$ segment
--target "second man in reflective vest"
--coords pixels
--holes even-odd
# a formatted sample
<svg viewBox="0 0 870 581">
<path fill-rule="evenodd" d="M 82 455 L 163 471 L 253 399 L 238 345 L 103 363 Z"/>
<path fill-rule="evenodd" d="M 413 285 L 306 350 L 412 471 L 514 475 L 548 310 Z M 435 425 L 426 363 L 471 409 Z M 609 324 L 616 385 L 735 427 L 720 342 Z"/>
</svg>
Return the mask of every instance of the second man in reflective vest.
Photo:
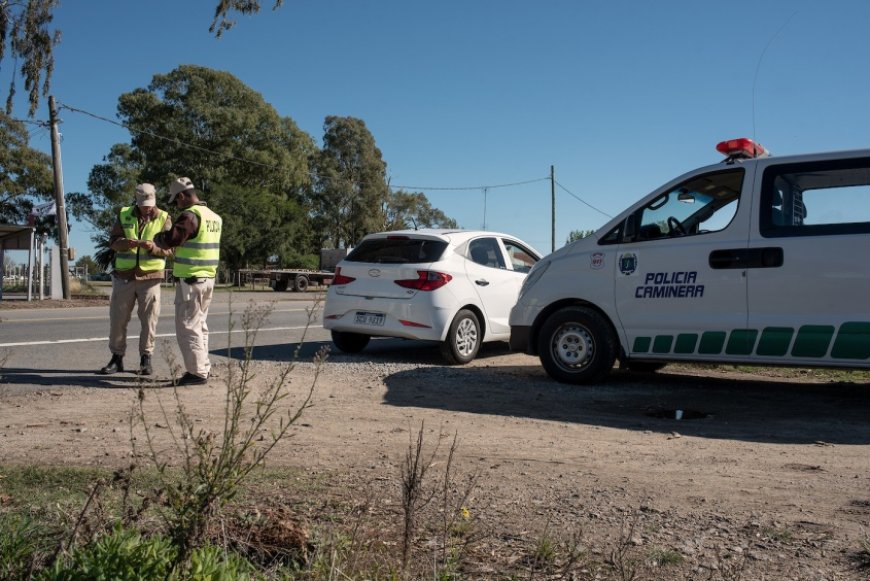
<svg viewBox="0 0 870 581">
<path fill-rule="evenodd" d="M 175 306 L 176 335 L 186 371 L 184 375 L 176 381 L 176 385 L 194 385 L 205 384 L 208 380 L 210 369 L 207 317 L 213 294 L 219 261 L 222 218 L 206 206 L 206 202 L 200 200 L 192 182 L 189 178 L 183 177 L 172 181 L 169 190 L 169 202 L 182 211 L 170 230 L 157 236 L 156 243 L 163 248 L 175 248 L 173 275 L 177 282 Z"/>
</svg>

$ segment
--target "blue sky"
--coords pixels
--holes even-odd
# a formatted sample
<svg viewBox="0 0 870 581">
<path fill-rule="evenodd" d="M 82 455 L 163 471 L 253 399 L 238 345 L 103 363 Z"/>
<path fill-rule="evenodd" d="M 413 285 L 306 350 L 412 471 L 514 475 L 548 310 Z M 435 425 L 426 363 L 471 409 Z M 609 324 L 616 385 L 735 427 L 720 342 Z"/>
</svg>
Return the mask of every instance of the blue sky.
<svg viewBox="0 0 870 581">
<path fill-rule="evenodd" d="M 870 147 L 870 108 L 868 104 L 870 3 L 863 0 L 726 2 L 660 0 L 656 2 L 552 0 L 531 1 L 479 0 L 424 2 L 389 0 L 289 0 L 274 13 L 269 0 L 260 15 L 238 18 L 237 26 L 218 40 L 208 33 L 215 0 L 63 0 L 54 21 L 62 33 L 51 90 L 58 102 L 114 120 L 118 95 L 149 84 L 153 75 L 167 73 L 182 64 L 197 64 L 232 73 L 321 144 L 323 119 L 330 114 L 363 118 L 382 152 L 392 184 L 424 191 L 432 204 L 467 228 L 486 228 L 515 234 L 546 253 L 551 247 L 550 165 L 556 166 L 556 246 L 561 246 L 572 229 L 595 229 L 652 189 L 690 169 L 719 161 L 715 143 L 728 138 L 754 136 L 775 155 Z M 86 191 L 87 175 L 114 143 L 130 141 L 124 129 L 69 110 L 60 112 L 65 192 Z M 75 223 L 69 240 L 79 256 L 93 253 L 89 225 Z M 33 127 L 31 146 L 50 152 L 48 131 Z M 519 186 L 483 189 L 482 187 L 541 180 Z M 42 105 L 35 118 L 48 119 L 47 105 Z M 15 116 L 27 113 L 22 102 Z"/>
</svg>

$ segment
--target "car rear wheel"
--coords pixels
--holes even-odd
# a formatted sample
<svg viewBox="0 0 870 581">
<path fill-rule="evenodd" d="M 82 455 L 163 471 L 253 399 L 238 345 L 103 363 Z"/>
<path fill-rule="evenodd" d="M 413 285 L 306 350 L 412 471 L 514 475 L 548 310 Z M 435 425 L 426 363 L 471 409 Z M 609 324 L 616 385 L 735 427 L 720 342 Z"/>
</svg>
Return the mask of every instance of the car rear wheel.
<svg viewBox="0 0 870 581">
<path fill-rule="evenodd" d="M 450 364 L 466 364 L 474 359 L 480 347 L 481 337 L 480 325 L 477 316 L 470 310 L 464 309 L 459 311 L 452 321 L 446 338 L 441 347 L 442 357 Z"/>
<path fill-rule="evenodd" d="M 333 330 L 331 333 L 333 344 L 341 351 L 347 353 L 359 353 L 366 347 L 370 340 L 370 336 L 363 334 L 347 332 L 342 332 Z"/>
<path fill-rule="evenodd" d="M 543 324 L 538 339 L 538 350 L 540 359 L 544 368 L 551 377 L 563 383 L 584 384 L 599 380 L 611 369 L 615 361 L 616 347 L 615 339 L 607 322 L 597 311 L 583 307 L 568 307 L 553 313 Z"/>
</svg>

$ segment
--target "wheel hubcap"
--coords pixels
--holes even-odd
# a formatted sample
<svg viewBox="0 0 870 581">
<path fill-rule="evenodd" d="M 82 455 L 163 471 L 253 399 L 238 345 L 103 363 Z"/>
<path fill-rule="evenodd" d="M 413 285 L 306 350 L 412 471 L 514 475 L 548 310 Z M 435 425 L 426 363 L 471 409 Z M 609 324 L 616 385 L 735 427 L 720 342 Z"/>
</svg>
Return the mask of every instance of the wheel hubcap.
<svg viewBox="0 0 870 581">
<path fill-rule="evenodd" d="M 563 367 L 576 369 L 585 365 L 592 359 L 595 350 L 594 341 L 586 328 L 575 324 L 561 326 L 554 335 L 551 346 L 554 359 Z"/>
<path fill-rule="evenodd" d="M 455 342 L 457 350 L 463 357 L 470 355 L 475 349 L 478 338 L 476 325 L 469 319 L 465 319 L 460 322 L 457 329 Z"/>
</svg>

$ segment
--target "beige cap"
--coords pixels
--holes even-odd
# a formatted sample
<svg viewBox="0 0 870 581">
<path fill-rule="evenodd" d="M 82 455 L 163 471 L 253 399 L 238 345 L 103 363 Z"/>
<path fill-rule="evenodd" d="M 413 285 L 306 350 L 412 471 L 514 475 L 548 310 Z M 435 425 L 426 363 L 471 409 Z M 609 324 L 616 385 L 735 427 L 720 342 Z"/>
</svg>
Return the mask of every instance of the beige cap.
<svg viewBox="0 0 870 581">
<path fill-rule="evenodd" d="M 194 189 L 194 185 L 190 179 L 186 177 L 181 177 L 171 182 L 169 190 L 169 204 L 173 203 L 177 195 L 182 192 Z"/>
<path fill-rule="evenodd" d="M 156 189 L 152 184 L 146 183 L 136 185 L 136 204 L 139 206 L 156 206 Z"/>
</svg>

